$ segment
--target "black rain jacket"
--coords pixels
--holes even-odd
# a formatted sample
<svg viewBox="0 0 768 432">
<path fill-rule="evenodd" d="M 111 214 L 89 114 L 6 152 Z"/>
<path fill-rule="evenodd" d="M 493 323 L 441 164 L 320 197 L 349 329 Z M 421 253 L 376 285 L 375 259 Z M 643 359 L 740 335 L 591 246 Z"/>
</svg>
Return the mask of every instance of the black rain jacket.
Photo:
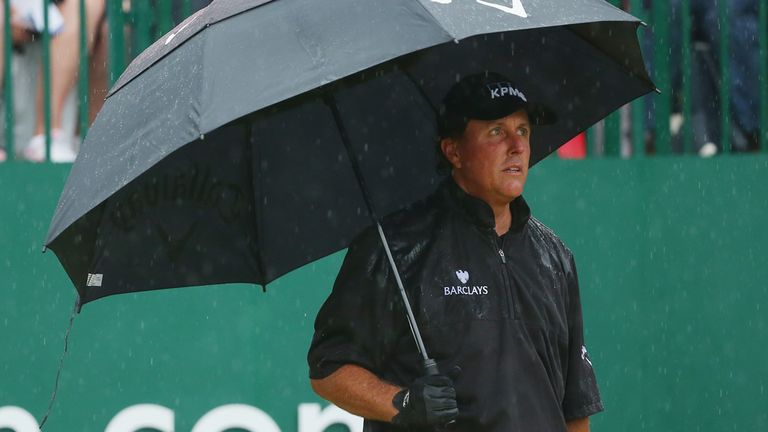
<svg viewBox="0 0 768 432">
<path fill-rule="evenodd" d="M 430 356 L 436 360 L 441 371 L 447 371 L 458 364 L 462 373 L 454 380 L 460 415 L 451 431 L 484 431 L 549 432 L 566 431 L 565 421 L 588 416 L 603 410 L 591 364 L 583 343 L 582 318 L 576 270 L 572 254 L 551 230 L 532 217 L 522 196 L 510 204 L 514 222 L 509 232 L 500 238 L 496 235 L 494 218 L 490 206 L 462 191 L 452 179 L 447 179 L 430 198 L 385 218 L 383 225 Z M 407 323 L 402 302 L 375 227 L 365 231 L 351 244 L 331 294 L 316 317 L 315 332 L 308 356 L 311 379 L 323 379 L 345 364 L 360 365 L 387 381 L 404 387 L 422 374 L 421 361 Z M 365 431 L 401 430 L 390 424 L 365 420 Z"/>
</svg>

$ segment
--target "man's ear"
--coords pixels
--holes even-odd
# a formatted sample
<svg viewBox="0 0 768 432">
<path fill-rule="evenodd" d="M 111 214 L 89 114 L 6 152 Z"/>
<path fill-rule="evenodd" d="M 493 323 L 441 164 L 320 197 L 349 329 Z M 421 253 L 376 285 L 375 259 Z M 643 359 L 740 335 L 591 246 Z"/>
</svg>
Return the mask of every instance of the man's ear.
<svg viewBox="0 0 768 432">
<path fill-rule="evenodd" d="M 453 168 L 461 168 L 461 158 L 459 152 L 458 145 L 458 141 L 454 138 L 443 138 L 440 143 L 440 147 L 443 154 Z"/>
</svg>

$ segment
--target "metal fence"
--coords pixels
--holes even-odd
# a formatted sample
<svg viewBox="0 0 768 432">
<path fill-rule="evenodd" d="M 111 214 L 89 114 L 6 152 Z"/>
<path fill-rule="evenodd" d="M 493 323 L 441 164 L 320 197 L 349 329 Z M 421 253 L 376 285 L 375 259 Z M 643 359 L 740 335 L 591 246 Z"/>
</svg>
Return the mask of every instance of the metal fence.
<svg viewBox="0 0 768 432">
<path fill-rule="evenodd" d="M 696 98 L 701 90 L 695 85 L 697 64 L 703 62 L 710 66 L 706 73 L 719 91 L 706 106 L 717 113 L 717 137 L 710 140 L 717 142 L 720 152 L 727 153 L 744 148 L 733 144 L 734 137 L 741 136 L 730 108 L 733 102 L 731 69 L 733 21 L 729 15 L 729 0 L 610 0 L 611 4 L 629 11 L 647 23 L 639 33 L 652 75 L 660 91 L 619 110 L 586 132 L 585 149 L 588 156 L 641 157 L 651 154 L 694 153 L 702 143 L 695 138 Z M 104 0 L 108 32 L 108 84 L 112 85 L 131 59 L 205 2 L 188 0 Z M 759 128 L 748 132 L 753 139 L 751 151 L 767 149 L 768 129 L 768 1 L 752 0 L 755 5 L 757 25 L 755 43 L 759 45 L 756 52 L 758 84 L 751 94 L 751 102 L 759 117 Z M 16 159 L 14 149 L 22 143 L 15 142 L 15 103 L 21 98 L 34 98 L 34 94 L 14 95 L 13 54 L 11 27 L 10 0 L 3 2 L 3 97 L 5 117 L 4 147 L 9 161 Z M 46 155 L 50 155 L 52 138 L 51 121 L 51 40 L 48 14 L 44 14 L 44 30 L 39 32 L 37 42 L 41 45 L 42 97 Z M 89 54 L 85 26 L 80 26 L 77 107 L 77 129 L 83 138 L 89 127 Z M 717 41 L 708 45 L 693 37 L 698 24 L 693 9 L 700 7 L 701 2 L 716 10 Z M 86 0 L 64 0 L 79 3 L 79 22 L 86 22 Z M 53 0 L 25 0 L 40 1 L 46 9 Z"/>
<path fill-rule="evenodd" d="M 710 139 L 718 143 L 720 152 L 767 150 L 768 133 L 768 3 L 764 0 L 611 0 L 611 4 L 629 11 L 646 23 L 639 33 L 645 56 L 659 92 L 634 103 L 607 118 L 601 128 L 589 130 L 591 154 L 644 156 L 648 154 L 693 153 L 702 143 L 700 138 L 696 143 L 696 111 L 701 108 L 700 93 L 711 89 L 712 84 L 717 93 L 703 107 L 716 114 L 714 120 L 710 114 L 708 121 L 716 133 Z M 736 64 L 747 72 L 755 85 L 747 89 L 751 92 L 749 102 L 758 121 L 757 127 L 751 130 L 739 130 L 744 127 L 734 121 L 733 99 L 734 77 L 732 71 L 734 49 L 748 50 L 755 63 L 750 65 Z M 749 41 L 757 47 L 734 46 L 733 39 L 734 32 L 750 33 Z M 748 10 L 754 20 L 750 23 L 741 22 L 730 15 L 736 7 Z M 702 40 L 700 29 L 706 26 L 710 40 Z M 708 75 L 709 83 L 696 83 L 707 79 L 699 79 L 701 74 Z M 734 145 L 736 138 L 748 140 Z M 703 18 L 702 10 L 710 14 Z"/>
<path fill-rule="evenodd" d="M 176 24 L 192 13 L 193 9 L 204 5 L 208 1 L 196 0 L 104 0 L 104 13 L 107 24 L 106 42 L 108 46 L 108 61 L 105 65 L 109 87 L 113 84 L 130 61 L 154 41 L 173 28 Z M 19 141 L 15 131 L 18 119 L 16 113 L 17 103 L 33 104 L 36 96 L 32 91 L 21 94 L 15 90 L 14 75 L 14 53 L 19 51 L 18 47 L 14 47 L 12 38 L 11 9 L 13 1 L 9 0 L 1 1 L 2 5 L 3 59 L 3 96 L 5 128 L 0 149 L 4 149 L 9 161 L 25 159 L 14 156 L 17 149 L 26 143 Z M 89 126 L 89 104 L 95 101 L 89 97 L 89 65 L 91 61 L 89 54 L 86 26 L 80 24 L 88 22 L 86 0 L 64 0 L 78 3 L 79 53 L 79 67 L 77 75 L 76 115 L 77 123 L 74 127 L 80 137 L 85 137 Z M 48 13 L 43 13 L 43 28 L 38 32 L 33 33 L 31 44 L 39 45 L 42 94 L 42 107 L 45 142 L 45 155 L 50 155 L 52 142 L 51 69 L 51 19 Z M 23 0 L 41 2 L 43 10 L 47 10 L 54 0 Z"/>
</svg>

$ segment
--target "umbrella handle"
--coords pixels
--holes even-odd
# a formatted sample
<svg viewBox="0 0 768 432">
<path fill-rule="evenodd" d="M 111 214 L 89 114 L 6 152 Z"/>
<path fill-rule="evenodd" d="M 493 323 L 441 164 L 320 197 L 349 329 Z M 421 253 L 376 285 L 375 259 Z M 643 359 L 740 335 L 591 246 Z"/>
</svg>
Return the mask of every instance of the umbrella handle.
<svg viewBox="0 0 768 432">
<path fill-rule="evenodd" d="M 435 360 L 431 358 L 425 358 L 424 360 L 423 358 L 423 363 L 424 371 L 426 376 L 432 376 L 439 375 L 439 370 Z"/>
</svg>

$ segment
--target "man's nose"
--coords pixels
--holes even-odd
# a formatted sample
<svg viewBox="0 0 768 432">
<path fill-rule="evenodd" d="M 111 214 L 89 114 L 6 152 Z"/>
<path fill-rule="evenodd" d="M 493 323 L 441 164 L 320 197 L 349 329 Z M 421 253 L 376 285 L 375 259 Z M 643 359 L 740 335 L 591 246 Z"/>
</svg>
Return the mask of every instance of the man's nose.
<svg viewBox="0 0 768 432">
<path fill-rule="evenodd" d="M 525 138 L 515 133 L 509 134 L 508 147 L 508 151 L 510 154 L 514 154 L 522 152 L 524 148 L 525 144 Z"/>
</svg>

